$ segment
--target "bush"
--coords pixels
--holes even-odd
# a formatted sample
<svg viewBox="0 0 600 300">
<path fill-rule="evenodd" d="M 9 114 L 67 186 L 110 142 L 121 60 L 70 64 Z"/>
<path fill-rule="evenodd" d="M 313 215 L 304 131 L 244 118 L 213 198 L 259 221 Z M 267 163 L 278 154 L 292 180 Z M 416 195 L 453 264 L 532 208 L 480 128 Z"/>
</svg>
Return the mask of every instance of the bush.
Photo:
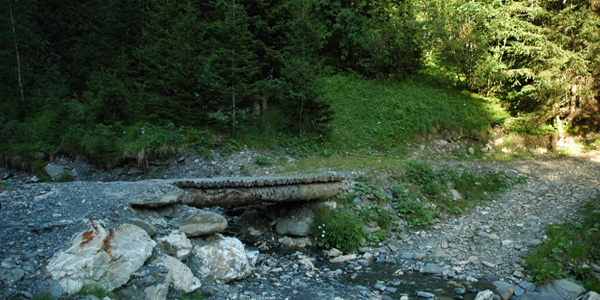
<svg viewBox="0 0 600 300">
<path fill-rule="evenodd" d="M 86 155 L 103 168 L 109 169 L 119 164 L 123 157 L 123 149 L 122 142 L 123 128 L 119 123 L 112 125 L 97 124 L 93 131 L 85 135 L 81 141 Z"/>
<path fill-rule="evenodd" d="M 311 234 L 317 245 L 322 248 L 328 249 L 334 247 L 348 253 L 354 252 L 357 248 L 364 245 L 365 234 L 363 230 L 364 225 L 361 219 L 356 216 L 353 212 L 342 210 L 333 210 L 325 206 L 318 206 L 316 211 L 315 218 L 311 230 Z"/>
</svg>

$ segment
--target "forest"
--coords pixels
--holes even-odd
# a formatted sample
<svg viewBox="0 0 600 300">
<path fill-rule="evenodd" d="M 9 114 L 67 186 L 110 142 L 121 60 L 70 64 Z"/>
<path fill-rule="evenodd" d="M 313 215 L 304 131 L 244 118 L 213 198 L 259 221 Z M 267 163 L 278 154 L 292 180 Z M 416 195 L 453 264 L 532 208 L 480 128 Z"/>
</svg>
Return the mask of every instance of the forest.
<svg viewBox="0 0 600 300">
<path fill-rule="evenodd" d="M 212 147 L 236 148 L 243 143 L 271 138 L 259 146 L 318 148 L 331 140 L 332 122 L 343 117 L 339 109 L 341 99 L 352 95 L 324 96 L 331 84 L 358 85 L 362 83 L 430 87 L 497 101 L 508 116 L 489 123 L 503 123 L 510 117 L 516 130 L 534 134 L 563 131 L 582 135 L 600 130 L 600 0 L 594 0 L 403 0 L 350 1 L 346 0 L 211 0 L 204 1 L 112 0 L 74 1 L 70 0 L 6 0 L 0 22 L 0 153 L 2 164 L 31 169 L 39 168 L 43 162 L 56 155 L 83 156 L 107 168 L 150 153 L 170 153 L 187 147 L 201 152 Z M 408 110 L 401 105 L 382 109 L 393 113 L 390 124 L 420 109 Z M 413 134 L 443 127 L 440 123 L 421 128 L 415 120 Z M 386 137 L 393 140 L 411 138 L 397 128 Z M 353 102 L 348 111 L 362 110 L 360 102 Z M 433 99 L 444 107 L 444 97 Z"/>
</svg>

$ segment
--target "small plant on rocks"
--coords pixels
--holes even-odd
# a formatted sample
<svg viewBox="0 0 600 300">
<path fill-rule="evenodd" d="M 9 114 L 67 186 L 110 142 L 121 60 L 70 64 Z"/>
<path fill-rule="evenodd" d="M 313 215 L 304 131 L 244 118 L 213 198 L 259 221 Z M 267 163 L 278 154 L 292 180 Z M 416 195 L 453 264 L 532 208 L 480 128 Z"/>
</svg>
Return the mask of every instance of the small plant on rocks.
<svg viewBox="0 0 600 300">
<path fill-rule="evenodd" d="M 353 212 L 344 210 L 333 210 L 324 206 L 318 206 L 315 213 L 315 218 L 311 230 L 311 234 L 317 245 L 322 248 L 327 249 L 335 247 L 347 253 L 351 253 L 359 247 L 364 245 L 365 234 L 363 228 L 364 225 L 361 219 L 356 216 Z"/>
<path fill-rule="evenodd" d="M 600 201 L 590 201 L 580 213 L 584 216 L 583 221 L 575 223 L 566 223 L 547 226 L 546 231 L 548 238 L 545 244 L 539 246 L 530 254 L 525 259 L 530 274 L 537 283 L 545 283 L 553 279 L 566 278 L 571 278 L 582 282 L 585 288 L 592 291 L 600 292 L 600 280 L 595 274 L 594 265 L 597 269 L 600 262 Z"/>
</svg>

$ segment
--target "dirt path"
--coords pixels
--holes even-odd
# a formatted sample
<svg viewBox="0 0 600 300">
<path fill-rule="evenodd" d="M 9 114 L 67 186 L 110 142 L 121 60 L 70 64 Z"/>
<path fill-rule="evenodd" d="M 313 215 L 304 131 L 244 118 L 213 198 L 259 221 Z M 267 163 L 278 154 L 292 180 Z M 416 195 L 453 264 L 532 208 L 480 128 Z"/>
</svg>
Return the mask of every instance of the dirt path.
<svg viewBox="0 0 600 300">
<path fill-rule="evenodd" d="M 497 200 L 476 208 L 457 218 L 438 224 L 432 229 L 407 235 L 397 245 L 400 249 L 400 262 L 404 258 L 416 257 L 423 261 L 435 262 L 447 272 L 490 278 L 504 276 L 523 277 L 523 269 L 520 263 L 522 257 L 534 245 L 540 244 L 544 239 L 543 229 L 549 224 L 562 222 L 578 218 L 578 210 L 589 201 L 600 201 L 600 151 L 571 157 L 508 162 L 499 162 L 483 163 L 484 167 L 505 169 L 528 177 L 527 182 L 516 186 L 502 194 Z M 417 263 L 414 268 L 423 267 Z"/>
</svg>

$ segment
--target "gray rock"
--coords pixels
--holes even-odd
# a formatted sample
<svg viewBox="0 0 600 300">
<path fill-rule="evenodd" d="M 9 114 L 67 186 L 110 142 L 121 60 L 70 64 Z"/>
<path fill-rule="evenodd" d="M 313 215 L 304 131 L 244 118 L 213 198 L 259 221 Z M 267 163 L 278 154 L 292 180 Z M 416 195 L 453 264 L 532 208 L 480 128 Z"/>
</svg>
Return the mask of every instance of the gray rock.
<svg viewBox="0 0 600 300">
<path fill-rule="evenodd" d="M 528 281 L 524 280 L 517 285 L 527 292 L 533 292 L 536 288 L 535 284 L 532 283 Z"/>
<path fill-rule="evenodd" d="M 310 231 L 311 223 L 304 220 L 296 220 L 289 218 L 285 218 L 277 222 L 276 229 L 277 233 L 281 235 L 289 235 L 305 237 L 309 235 Z"/>
<path fill-rule="evenodd" d="M 171 256 L 165 255 L 161 255 L 154 263 L 157 265 L 161 265 L 165 267 L 169 270 L 168 278 L 171 278 L 173 288 L 178 291 L 186 293 L 190 293 L 196 290 L 201 287 L 199 279 L 194 276 L 189 268 L 178 259 Z"/>
<path fill-rule="evenodd" d="M 92 221 L 89 230 L 78 235 L 73 241 L 73 246 L 65 251 L 61 251 L 54 256 L 46 268 L 59 283 L 66 292 L 71 294 L 79 292 L 83 288 L 102 288 L 111 291 L 125 284 L 134 272 L 139 269 L 150 256 L 156 244 L 143 229 L 131 224 L 124 224 L 110 230 L 103 228 L 98 222 Z"/>
<path fill-rule="evenodd" d="M 192 245 L 190 241 L 183 232 L 179 231 L 173 231 L 168 236 L 157 238 L 158 245 L 164 252 L 168 254 L 173 255 L 179 260 L 184 261 L 188 258 L 192 250 Z"/>
<path fill-rule="evenodd" d="M 427 298 L 428 299 L 435 298 L 435 294 L 428 292 L 418 291 L 417 293 L 417 297 Z"/>
<path fill-rule="evenodd" d="M 561 297 L 565 299 L 574 299 L 586 292 L 585 288 L 571 281 L 564 279 L 556 280 L 545 286 L 543 286 L 538 289 L 540 292 L 551 293 L 555 293 Z"/>
<path fill-rule="evenodd" d="M 501 300 L 506 300 L 510 299 L 513 294 L 515 290 L 515 287 L 511 284 L 506 282 L 500 281 L 496 281 L 492 283 L 496 288 L 495 293 L 500 296 Z"/>
<path fill-rule="evenodd" d="M 0 279 L 6 282 L 13 283 L 21 280 L 25 275 L 25 271 L 20 268 L 9 268 L 11 269 L 0 268 Z"/>
<path fill-rule="evenodd" d="M 520 300 L 565 300 L 557 294 L 553 293 L 535 292 L 530 292 L 523 295 L 518 298 Z"/>
<path fill-rule="evenodd" d="M 0 168 L 0 179 L 5 180 L 11 177 L 12 175 L 10 171 L 8 169 L 4 168 Z"/>
<path fill-rule="evenodd" d="M 381 283 L 376 283 L 373 288 L 376 290 L 383 291 L 385 291 L 387 288 L 388 287 Z"/>
<path fill-rule="evenodd" d="M 236 220 L 234 225 L 238 233 L 243 236 L 256 236 L 264 234 L 270 230 L 269 222 L 266 217 L 258 211 L 254 209 L 249 209 L 251 210 L 247 210 Z"/>
<path fill-rule="evenodd" d="M 157 232 L 155 227 L 151 224 L 143 220 L 137 219 L 130 219 L 130 223 L 131 222 L 135 225 L 141 228 L 151 237 L 155 236 Z"/>
<path fill-rule="evenodd" d="M 522 288 L 519 286 L 515 286 L 515 290 L 513 294 L 513 296 L 517 296 L 518 297 L 526 293 L 526 291 Z"/>
<path fill-rule="evenodd" d="M 427 263 L 420 271 L 421 273 L 426 274 L 440 275 L 444 272 L 444 268 L 436 264 L 432 263 Z"/>
<path fill-rule="evenodd" d="M 450 191 L 452 195 L 454 200 L 459 200 L 463 199 L 462 195 L 455 189 L 451 189 Z"/>
<path fill-rule="evenodd" d="M 489 290 L 486 290 L 478 292 L 475 298 L 475 300 L 493 300 L 494 296 L 493 292 Z"/>
<path fill-rule="evenodd" d="M 144 289 L 144 293 L 146 297 L 145 299 L 148 300 L 166 300 L 169 289 L 169 283 L 167 282 L 148 287 Z"/>
<path fill-rule="evenodd" d="M 587 293 L 586 294 L 581 296 L 576 299 L 578 300 L 600 300 L 600 294 L 597 293 L 593 291 L 591 291 Z"/>
<path fill-rule="evenodd" d="M 179 200 L 183 193 L 183 191 L 175 191 L 177 192 L 172 192 L 158 197 L 132 201 L 129 203 L 133 206 L 137 206 L 151 208 L 155 208 L 164 206 L 177 203 L 179 202 Z"/>
<path fill-rule="evenodd" d="M 426 256 L 426 254 L 422 253 L 414 253 L 413 255 L 413 259 L 420 261 L 424 260 Z"/>
<path fill-rule="evenodd" d="M 57 298 L 59 298 L 63 296 L 65 292 L 64 291 L 62 287 L 57 281 L 50 279 L 39 282 L 36 286 L 36 293 L 43 294 L 47 294 L 52 297 Z"/>
<path fill-rule="evenodd" d="M 194 247 L 192 261 L 189 265 L 191 269 L 202 276 L 215 280 L 219 280 L 227 282 L 235 280 L 240 280 L 246 277 L 251 273 L 252 269 L 245 251 L 244 245 L 237 238 L 228 238 L 220 236 L 216 241 L 209 242 L 204 245 L 198 245 Z"/>
<path fill-rule="evenodd" d="M 53 180 L 55 180 L 61 177 L 66 171 L 62 166 L 57 165 L 53 163 L 49 163 L 51 164 L 47 164 L 44 168 L 46 172 L 50 177 Z"/>
<path fill-rule="evenodd" d="M 206 211 L 198 211 L 196 214 L 179 222 L 180 226 L 180 230 L 184 232 L 188 237 L 195 237 L 207 235 L 223 231 L 228 225 L 227 220 L 222 216 L 218 214 Z"/>
</svg>

